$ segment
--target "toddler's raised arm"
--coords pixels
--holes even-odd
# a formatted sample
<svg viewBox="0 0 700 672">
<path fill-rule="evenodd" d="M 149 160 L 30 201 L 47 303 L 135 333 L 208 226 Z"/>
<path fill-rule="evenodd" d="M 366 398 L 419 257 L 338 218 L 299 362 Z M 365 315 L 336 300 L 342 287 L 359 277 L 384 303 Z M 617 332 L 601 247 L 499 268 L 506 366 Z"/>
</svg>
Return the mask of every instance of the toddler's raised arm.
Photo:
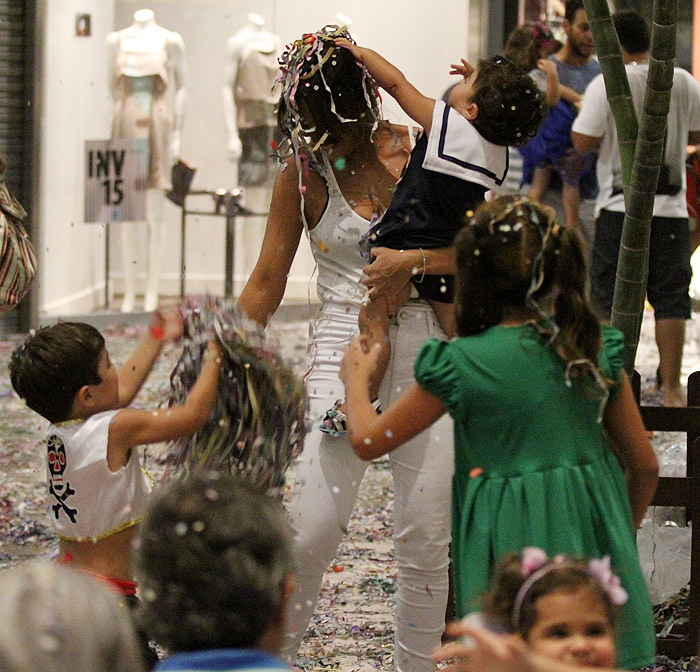
<svg viewBox="0 0 700 672">
<path fill-rule="evenodd" d="M 395 98 L 406 114 L 423 127 L 426 131 L 430 129 L 435 100 L 425 96 L 409 82 L 401 71 L 376 52 L 367 48 L 359 47 L 345 38 L 337 38 L 335 42 L 337 46 L 349 49 L 355 58 L 366 67 L 369 73 L 379 86 L 386 90 L 391 96 Z"/>
</svg>

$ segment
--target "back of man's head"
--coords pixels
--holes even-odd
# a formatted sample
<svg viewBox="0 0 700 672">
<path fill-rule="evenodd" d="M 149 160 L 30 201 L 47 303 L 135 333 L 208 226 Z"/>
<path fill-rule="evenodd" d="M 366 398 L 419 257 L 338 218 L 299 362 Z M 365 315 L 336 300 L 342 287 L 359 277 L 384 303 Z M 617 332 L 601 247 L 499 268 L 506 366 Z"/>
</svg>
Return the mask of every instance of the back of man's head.
<svg viewBox="0 0 700 672">
<path fill-rule="evenodd" d="M 612 17 L 621 47 L 629 54 L 643 54 L 649 51 L 651 42 L 649 26 L 645 20 L 640 14 L 633 10 L 625 10 L 615 13 Z"/>
<path fill-rule="evenodd" d="M 216 472 L 205 472 L 168 485 L 153 499 L 142 528 L 137 556 L 137 570 L 143 589 L 144 606 L 141 615 L 142 624 L 157 642 L 173 652 L 223 648 L 255 648 L 263 636 L 279 624 L 289 578 L 292 572 L 291 537 L 281 504 L 238 478 Z"/>
</svg>

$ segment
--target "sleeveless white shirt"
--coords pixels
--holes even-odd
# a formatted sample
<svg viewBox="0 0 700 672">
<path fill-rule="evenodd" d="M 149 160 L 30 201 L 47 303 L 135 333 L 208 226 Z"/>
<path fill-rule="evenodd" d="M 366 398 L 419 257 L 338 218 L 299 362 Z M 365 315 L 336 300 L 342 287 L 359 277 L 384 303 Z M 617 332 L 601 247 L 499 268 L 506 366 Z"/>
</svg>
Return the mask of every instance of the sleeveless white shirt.
<svg viewBox="0 0 700 672">
<path fill-rule="evenodd" d="M 324 155 L 325 170 L 323 175 L 328 189 L 328 203 L 318 223 L 309 233 L 312 253 L 318 267 L 317 290 L 320 302 L 349 303 L 359 307 L 368 290 L 360 283 L 363 268 L 367 263 L 361 255 L 359 244 L 362 237 L 369 229 L 370 223 L 353 210 L 342 195 L 329 161 Z"/>
<path fill-rule="evenodd" d="M 50 515 L 59 538 L 76 541 L 99 540 L 140 522 L 146 507 L 150 485 L 141 467 L 137 451 L 133 448 L 128 463 L 116 472 L 110 471 L 107 461 L 107 447 L 109 427 L 118 410 L 100 413 L 78 422 L 70 421 L 49 426 L 47 433 L 47 473 L 49 488 Z"/>
</svg>

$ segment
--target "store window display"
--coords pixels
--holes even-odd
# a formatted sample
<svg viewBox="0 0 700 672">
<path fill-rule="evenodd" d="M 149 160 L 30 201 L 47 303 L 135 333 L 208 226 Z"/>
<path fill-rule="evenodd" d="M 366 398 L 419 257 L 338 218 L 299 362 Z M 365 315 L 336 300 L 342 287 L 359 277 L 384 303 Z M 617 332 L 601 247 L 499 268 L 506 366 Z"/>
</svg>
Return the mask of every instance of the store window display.
<svg viewBox="0 0 700 672">
<path fill-rule="evenodd" d="M 165 224 L 163 217 L 165 195 L 171 186 L 170 181 L 172 161 L 179 159 L 186 93 L 185 47 L 181 35 L 157 25 L 153 10 L 142 9 L 135 12 L 133 24 L 125 29 L 109 33 L 107 37 L 108 67 L 108 80 L 114 105 L 113 110 L 112 139 L 128 139 L 140 146 L 148 157 L 148 177 L 146 197 L 146 221 L 148 229 L 147 272 L 144 301 L 144 310 L 151 311 L 157 306 Z M 139 222 L 125 222 L 120 225 L 122 232 L 122 250 L 124 277 L 124 292 L 121 310 L 126 313 L 134 309 L 136 294 L 136 266 L 139 256 L 137 237 Z"/>
<path fill-rule="evenodd" d="M 265 28 L 265 19 L 259 14 L 250 12 L 246 16 L 246 24 L 228 40 L 224 73 L 223 102 L 226 130 L 228 138 L 227 149 L 229 161 L 233 164 L 235 185 L 244 189 L 244 204 L 251 212 L 266 213 L 268 207 L 277 164 L 272 159 L 271 143 L 274 139 L 276 131 L 275 107 L 279 97 L 276 79 L 279 73 L 278 57 L 281 50 L 281 38 Z M 243 228 L 244 247 L 253 263 L 262 240 L 264 222 L 251 217 Z"/>
</svg>

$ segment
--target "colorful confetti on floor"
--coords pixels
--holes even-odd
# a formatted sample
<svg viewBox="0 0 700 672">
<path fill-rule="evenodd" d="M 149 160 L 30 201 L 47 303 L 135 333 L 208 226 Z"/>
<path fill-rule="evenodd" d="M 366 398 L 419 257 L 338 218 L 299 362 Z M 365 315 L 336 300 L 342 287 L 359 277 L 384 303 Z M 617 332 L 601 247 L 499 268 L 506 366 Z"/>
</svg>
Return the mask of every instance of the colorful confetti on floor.
<svg viewBox="0 0 700 672">
<path fill-rule="evenodd" d="M 395 567 L 392 556 L 391 531 L 392 524 L 391 481 L 387 461 L 379 460 L 368 469 L 349 531 L 325 577 L 317 610 L 299 655 L 298 666 L 307 671 L 338 670 L 345 672 L 363 672 L 392 669 L 394 590 Z M 56 551 L 56 542 L 47 512 L 43 440 L 45 423 L 12 394 L 7 367 L 12 350 L 24 339 L 19 335 L 0 340 L 0 434 L 2 441 L 0 460 L 3 476 L 0 486 L 0 569 L 37 557 L 50 558 Z M 180 352 L 175 346 L 167 346 L 136 401 L 137 406 L 151 408 L 167 403 L 170 374 Z M 653 341 L 653 316 L 646 312 L 636 366 L 641 373 L 643 404 L 660 404 L 654 387 L 658 359 Z M 305 320 L 273 323 L 271 327 L 285 355 L 303 372 L 308 328 Z M 143 327 L 116 326 L 104 331 L 111 357 L 118 364 L 126 360 L 144 331 Z M 697 315 L 689 322 L 684 361 L 684 381 L 690 372 L 700 368 L 700 319 Z M 682 621 L 684 599 L 682 592 L 657 611 L 666 624 L 670 618 Z M 696 667 L 696 660 L 671 661 L 661 656 L 649 672 L 673 672 Z M 162 473 L 162 447 L 154 446 L 146 451 L 146 465 L 156 476 Z M 657 432 L 652 439 L 659 455 L 678 443 L 679 436 Z M 309 315 L 305 307 L 299 317 Z"/>
</svg>

